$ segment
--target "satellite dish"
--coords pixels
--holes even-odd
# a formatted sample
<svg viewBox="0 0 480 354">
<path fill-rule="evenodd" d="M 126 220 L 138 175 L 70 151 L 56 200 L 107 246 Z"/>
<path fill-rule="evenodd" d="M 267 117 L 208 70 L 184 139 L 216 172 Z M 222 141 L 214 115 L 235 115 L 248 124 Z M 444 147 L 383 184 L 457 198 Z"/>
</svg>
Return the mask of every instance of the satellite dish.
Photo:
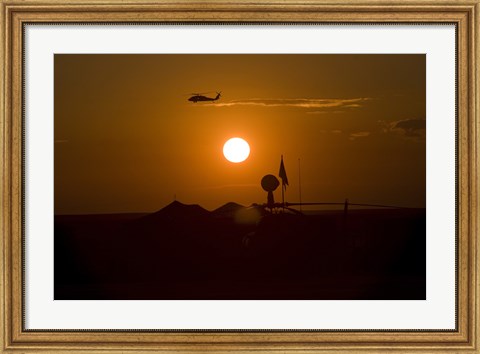
<svg viewBox="0 0 480 354">
<path fill-rule="evenodd" d="M 279 184 L 279 180 L 273 175 L 269 174 L 263 177 L 261 181 L 261 185 L 264 190 L 268 192 L 272 192 L 275 190 L 276 190 L 280 183 Z"/>
</svg>

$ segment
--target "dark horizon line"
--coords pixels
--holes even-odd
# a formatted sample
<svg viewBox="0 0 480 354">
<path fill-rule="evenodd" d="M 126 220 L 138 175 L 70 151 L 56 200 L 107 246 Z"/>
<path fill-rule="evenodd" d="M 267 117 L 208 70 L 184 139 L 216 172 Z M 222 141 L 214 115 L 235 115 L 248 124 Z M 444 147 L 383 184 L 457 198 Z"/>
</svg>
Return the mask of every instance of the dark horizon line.
<svg viewBox="0 0 480 354">
<path fill-rule="evenodd" d="M 183 203 L 177 200 L 175 200 L 165 205 L 161 208 L 153 211 L 142 211 L 120 212 L 103 212 L 95 213 L 97 212 L 77 213 L 54 213 L 54 216 L 58 216 L 103 215 L 148 215 L 159 211 L 176 202 L 188 206 L 198 206 L 207 211 L 212 212 L 228 204 L 236 204 L 245 208 L 266 206 L 266 204 L 253 203 L 247 206 L 231 201 L 223 204 L 218 207 L 211 210 L 205 208 L 199 204 L 189 204 Z M 378 204 L 370 204 L 350 203 L 349 201 L 348 206 L 355 210 L 368 210 L 368 208 L 373 210 L 382 209 L 426 209 L 426 207 L 409 207 Z M 330 209 L 314 209 L 306 210 L 311 212 L 318 211 L 343 211 L 342 207 L 346 202 L 317 202 L 319 203 L 311 202 L 304 202 L 300 203 L 296 202 L 285 202 L 285 206 L 312 206 L 316 205 L 320 206 L 325 205 L 325 206 L 329 205 L 336 206 L 336 208 Z"/>
</svg>

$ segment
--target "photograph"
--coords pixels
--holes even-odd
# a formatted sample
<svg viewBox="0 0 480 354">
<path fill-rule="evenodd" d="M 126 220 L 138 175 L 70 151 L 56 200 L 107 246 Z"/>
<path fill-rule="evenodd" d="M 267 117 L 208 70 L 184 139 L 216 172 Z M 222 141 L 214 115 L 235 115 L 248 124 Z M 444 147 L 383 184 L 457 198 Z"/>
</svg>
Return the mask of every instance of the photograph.
<svg viewBox="0 0 480 354">
<path fill-rule="evenodd" d="M 54 300 L 426 300 L 426 54 L 54 54 Z"/>
</svg>

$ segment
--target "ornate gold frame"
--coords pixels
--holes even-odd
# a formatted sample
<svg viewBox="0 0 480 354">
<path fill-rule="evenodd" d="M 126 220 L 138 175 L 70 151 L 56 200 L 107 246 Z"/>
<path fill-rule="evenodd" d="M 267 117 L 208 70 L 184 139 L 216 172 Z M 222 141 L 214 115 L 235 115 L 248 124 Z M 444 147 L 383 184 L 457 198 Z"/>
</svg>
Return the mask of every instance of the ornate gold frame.
<svg viewBox="0 0 480 354">
<path fill-rule="evenodd" d="M 189 2 L 185 0 L 169 0 L 158 2 L 146 0 L 87 0 L 83 1 L 61 0 L 0 0 L 2 25 L 1 30 L 2 88 L 0 98 L 1 113 L 0 120 L 2 168 L 0 176 L 2 191 L 1 214 L 2 236 L 0 240 L 3 267 L 0 278 L 1 353 L 73 352 L 82 353 L 86 351 L 108 353 L 156 351 L 201 352 L 211 351 L 304 353 L 326 351 L 383 353 L 388 350 L 401 352 L 480 353 L 479 338 L 480 307 L 478 272 L 479 266 L 478 247 L 478 179 L 479 87 L 480 83 L 478 71 L 479 51 L 480 0 L 439 1 L 427 0 L 398 1 L 378 0 L 262 0 L 256 0 L 243 3 L 231 0 Z M 300 332 L 296 331 L 274 332 L 166 332 L 104 331 L 28 331 L 23 328 L 22 285 L 22 39 L 22 30 L 24 22 L 157 22 L 174 22 L 326 22 L 455 23 L 457 27 L 458 163 L 458 266 L 457 330 L 452 331 L 414 331 Z"/>
</svg>

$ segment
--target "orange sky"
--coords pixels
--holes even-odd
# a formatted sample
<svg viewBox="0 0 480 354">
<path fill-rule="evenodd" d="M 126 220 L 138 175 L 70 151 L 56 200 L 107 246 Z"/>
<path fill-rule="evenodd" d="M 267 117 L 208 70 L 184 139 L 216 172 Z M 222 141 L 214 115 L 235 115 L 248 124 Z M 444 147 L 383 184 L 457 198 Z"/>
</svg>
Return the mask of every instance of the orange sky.
<svg viewBox="0 0 480 354">
<path fill-rule="evenodd" d="M 342 202 L 346 197 L 353 203 L 370 203 L 417 207 L 425 207 L 426 176 L 425 157 L 425 55 L 79 55 L 55 55 L 55 214 L 150 212 L 164 207 L 176 197 L 181 202 L 198 204 L 210 210 L 232 201 L 245 205 L 266 202 L 266 193 L 260 188 L 260 179 L 267 173 L 278 175 L 281 154 L 283 154 L 290 185 L 287 189 L 287 201 L 298 201 L 298 159 L 301 158 L 302 198 L 304 202 Z M 234 164 L 223 158 L 222 147 L 226 140 L 236 136 L 244 138 L 251 146 L 251 155 L 244 163 Z M 214 103 L 188 103 L 189 93 L 207 91 L 212 98 L 217 90 L 222 92 L 222 98 Z M 275 193 L 276 201 L 281 200 L 280 187 Z"/>
</svg>

